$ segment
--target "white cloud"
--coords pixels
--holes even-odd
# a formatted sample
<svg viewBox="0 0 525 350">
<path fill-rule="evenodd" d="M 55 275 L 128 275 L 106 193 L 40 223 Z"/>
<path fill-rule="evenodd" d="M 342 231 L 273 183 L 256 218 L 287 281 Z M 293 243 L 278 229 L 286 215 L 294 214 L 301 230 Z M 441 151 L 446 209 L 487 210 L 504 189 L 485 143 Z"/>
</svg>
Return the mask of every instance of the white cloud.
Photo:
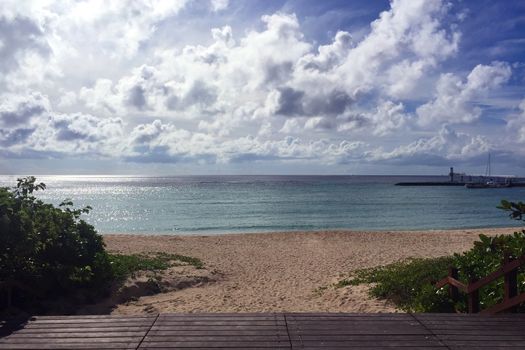
<svg viewBox="0 0 525 350">
<path fill-rule="evenodd" d="M 501 62 L 494 62 L 490 65 L 477 65 L 469 74 L 465 82 L 459 77 L 451 73 L 442 74 L 437 83 L 436 90 L 436 95 L 433 100 L 419 107 L 417 110 L 420 125 L 425 126 L 446 122 L 449 123 L 469 123 L 478 119 L 482 113 L 482 109 L 477 104 L 477 100 L 485 96 L 486 93 L 498 87 L 509 80 L 511 73 L 511 68 L 507 63 Z"/>
<path fill-rule="evenodd" d="M 211 7 L 212 11 L 221 11 L 226 9 L 227 7 L 228 9 L 229 1 L 230 0 L 211 0 Z"/>
<path fill-rule="evenodd" d="M 518 106 L 519 112 L 515 115 L 509 118 L 507 128 L 511 131 L 513 135 L 516 135 L 516 141 L 521 143 L 525 143 L 525 99 L 523 99 Z"/>
<path fill-rule="evenodd" d="M 337 32 L 331 44 L 322 45 L 315 51 L 310 43 L 305 41 L 296 16 L 280 13 L 261 17 L 267 28 L 261 31 L 251 31 L 236 41 L 230 26 L 212 29 L 213 43 L 208 46 L 190 45 L 179 51 L 169 49 L 158 50 L 155 60 L 135 70 L 115 83 L 104 80 L 97 81 L 93 87 L 83 88 L 80 95 L 94 112 L 121 115 L 127 111 L 133 111 L 152 116 L 165 115 L 175 119 L 197 119 L 200 130 L 224 135 L 249 130 L 259 130 L 259 125 L 253 127 L 254 123 L 265 123 L 265 130 L 286 130 L 290 125 L 278 118 L 309 118 L 303 125 L 308 130 L 331 130 L 345 133 L 355 131 L 366 125 L 376 135 L 384 135 L 404 125 L 407 118 L 401 103 L 387 96 L 398 98 L 406 95 L 415 89 L 423 73 L 456 52 L 459 35 L 443 27 L 439 20 L 447 12 L 447 6 L 438 1 L 408 3 L 393 1 L 391 10 L 383 12 L 380 18 L 373 23 L 371 32 L 362 42 L 354 43 L 349 33 L 341 31 Z M 376 100 L 377 111 L 363 113 L 371 104 L 369 100 L 383 94 L 387 97 Z M 396 106 L 396 113 L 384 110 Z M 392 104 L 388 107 L 385 100 Z M 361 106 L 361 100 L 367 102 Z"/>
<path fill-rule="evenodd" d="M 252 24 L 244 32 L 237 21 L 211 30 L 206 40 L 195 42 L 190 38 L 180 47 L 163 37 L 177 28 L 178 14 L 190 0 L 90 1 L 6 1 L 0 12 L 0 56 L 5 64 L 0 69 L 1 80 L 10 82 L 0 100 L 0 142 L 7 151 L 59 154 L 77 154 L 126 159 L 132 161 L 221 163 L 264 160 L 318 162 L 324 164 L 401 159 L 451 159 L 470 158 L 489 147 L 494 138 L 480 136 L 476 128 L 491 92 L 497 92 L 510 80 L 510 65 L 502 62 L 476 66 L 465 76 L 452 67 L 450 73 L 444 72 L 442 63 L 458 54 L 460 35 L 449 2 L 437 0 L 392 1 L 388 10 L 382 12 L 364 35 L 338 30 L 329 41 L 320 45 L 307 37 L 296 14 L 278 12 L 260 17 L 260 26 Z M 228 20 L 229 1 L 211 0 L 205 3 L 205 14 Z M 508 118 L 508 127 L 523 143 L 525 134 L 522 113 Z M 454 131 L 450 125 L 472 123 L 472 133 Z M 430 130 L 441 130 L 436 136 L 419 138 Z"/>
<path fill-rule="evenodd" d="M 371 152 L 371 159 L 376 161 L 383 160 L 401 160 L 405 162 L 424 163 L 426 159 L 428 163 L 437 162 L 459 159 L 467 160 L 467 159 L 486 154 L 491 149 L 492 145 L 489 140 L 480 135 L 471 135 L 453 130 L 450 126 L 444 125 L 436 135 L 428 138 L 421 138 L 408 144 L 399 146 L 389 152 L 378 149 Z"/>
<path fill-rule="evenodd" d="M 348 89 L 355 92 L 368 91 L 380 86 L 390 97 L 398 97 L 405 95 L 415 87 L 417 81 L 422 75 L 416 71 L 428 71 L 441 61 L 456 53 L 460 35 L 456 32 L 443 26 L 440 20 L 447 12 L 448 8 L 442 1 L 436 0 L 428 1 L 417 0 L 413 1 L 392 1 L 390 10 L 382 12 L 379 18 L 371 23 L 371 33 L 351 51 L 341 68 L 340 72 L 345 79 Z M 404 76 L 402 82 L 398 81 L 400 74 L 408 66 L 417 69 L 409 76 Z"/>
<path fill-rule="evenodd" d="M 28 124 L 35 117 L 43 115 L 50 110 L 50 104 L 47 96 L 37 92 L 31 92 L 25 96 L 12 94 L 4 94 L 0 95 L 0 127 L 6 127 L 6 128 Z"/>
</svg>

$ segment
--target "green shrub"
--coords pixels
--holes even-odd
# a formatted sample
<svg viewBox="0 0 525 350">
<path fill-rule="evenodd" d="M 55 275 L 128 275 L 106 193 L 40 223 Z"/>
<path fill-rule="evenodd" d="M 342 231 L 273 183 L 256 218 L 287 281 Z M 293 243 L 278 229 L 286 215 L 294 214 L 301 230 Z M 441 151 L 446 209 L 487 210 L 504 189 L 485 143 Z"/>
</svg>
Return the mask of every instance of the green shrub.
<svg viewBox="0 0 525 350">
<path fill-rule="evenodd" d="M 458 270 L 460 280 L 466 283 L 474 279 L 480 279 L 488 275 L 501 267 L 504 255 L 507 254 L 514 259 L 525 255 L 525 230 L 508 235 L 501 235 L 490 237 L 483 235 L 479 236 L 480 240 L 475 242 L 473 248 L 468 251 L 461 254 L 455 254 L 453 264 Z M 504 285 L 503 277 L 490 284 L 479 289 L 480 303 L 480 307 L 483 309 L 503 301 Z M 518 271 L 518 285 L 522 292 L 525 285 L 525 278 L 522 267 Z M 464 301 L 460 301 L 456 306 L 459 311 L 467 311 L 467 307 Z"/>
<path fill-rule="evenodd" d="M 407 311 L 424 312 L 446 312 L 455 310 L 462 312 L 467 312 L 466 296 L 460 292 L 460 299 L 454 303 L 448 298 L 448 286 L 438 290 L 434 287 L 435 283 L 447 275 L 449 267 L 453 266 L 458 269 L 458 279 L 465 283 L 476 279 L 480 279 L 500 268 L 505 254 L 514 259 L 525 255 L 525 230 L 508 235 L 489 236 L 479 235 L 479 241 L 474 242 L 473 248 L 463 253 L 447 257 L 424 259 L 412 259 L 376 268 L 356 271 L 352 279 L 340 281 L 336 286 L 354 285 L 364 283 L 373 283 L 369 293 L 375 297 L 391 300 L 399 307 Z M 504 285 L 503 277 L 479 289 L 480 308 L 484 309 L 503 301 Z M 521 202 L 516 203 L 503 200 L 498 208 L 508 211 L 511 218 L 521 220 L 525 217 L 525 204 Z M 523 267 L 518 270 L 518 292 L 525 292 L 525 276 Z M 521 305 L 517 311 L 525 311 L 525 306 Z"/>
<path fill-rule="evenodd" d="M 0 281 L 9 281 L 21 283 L 42 297 L 64 295 L 79 288 L 104 287 L 113 279 L 113 274 L 108 256 L 105 250 L 102 238 L 93 227 L 80 218 L 81 214 L 89 212 L 90 207 L 73 211 L 71 201 L 65 201 L 58 207 L 43 202 L 34 196 L 34 192 L 46 189 L 44 183 L 36 184 L 34 177 L 19 179 L 15 189 L 0 188 Z"/>
<path fill-rule="evenodd" d="M 421 259 L 411 259 L 390 264 L 385 266 L 355 271 L 352 279 L 342 280 L 335 287 L 341 287 L 347 285 L 355 285 L 365 283 L 372 283 L 370 291 L 371 296 L 392 301 L 397 306 L 406 311 L 421 312 L 447 312 L 452 311 L 453 305 L 446 292 L 436 290 L 433 286 L 436 282 L 447 275 L 449 266 L 453 263 L 453 257 L 439 257 L 441 258 Z"/>
<path fill-rule="evenodd" d="M 158 271 L 165 270 L 178 263 L 182 263 L 194 266 L 199 269 L 204 267 L 202 261 L 196 258 L 175 254 L 171 254 L 159 252 L 154 254 L 132 254 L 128 255 L 116 254 L 109 254 L 109 257 L 113 272 L 116 280 L 122 280 L 130 276 L 139 271 Z"/>
</svg>

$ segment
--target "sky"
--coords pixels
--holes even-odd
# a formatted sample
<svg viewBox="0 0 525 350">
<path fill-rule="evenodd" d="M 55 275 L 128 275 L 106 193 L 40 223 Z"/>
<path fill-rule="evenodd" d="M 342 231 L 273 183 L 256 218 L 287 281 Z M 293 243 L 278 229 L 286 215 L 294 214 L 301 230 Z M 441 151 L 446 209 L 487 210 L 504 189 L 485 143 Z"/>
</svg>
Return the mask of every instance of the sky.
<svg viewBox="0 0 525 350">
<path fill-rule="evenodd" d="M 141 0 L 2 0 L 0 4 L 0 174 L 129 174 L 158 175 L 225 174 L 447 174 L 450 166 L 461 172 L 484 174 L 489 152 L 494 173 L 525 176 L 525 1 L 359 0 L 355 1 Z"/>
</svg>

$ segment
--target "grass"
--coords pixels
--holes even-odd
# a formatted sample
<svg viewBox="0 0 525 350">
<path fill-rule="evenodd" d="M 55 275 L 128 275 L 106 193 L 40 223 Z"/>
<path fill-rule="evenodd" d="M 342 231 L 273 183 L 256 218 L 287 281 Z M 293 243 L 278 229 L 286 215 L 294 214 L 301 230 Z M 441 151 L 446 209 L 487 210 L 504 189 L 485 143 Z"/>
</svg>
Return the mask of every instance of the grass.
<svg viewBox="0 0 525 350">
<path fill-rule="evenodd" d="M 416 259 L 410 259 L 379 267 L 355 271 L 351 277 L 340 281 L 334 285 L 337 288 L 353 285 L 365 284 L 373 284 L 369 291 L 370 295 L 377 298 L 389 300 L 402 309 L 406 311 L 423 312 L 439 312 L 450 311 L 453 306 L 446 293 L 442 290 L 438 290 L 433 287 L 434 283 L 447 275 L 448 269 L 453 263 L 453 257 L 438 257 L 440 258 Z"/>
<path fill-rule="evenodd" d="M 114 275 L 117 280 L 122 280 L 130 276 L 139 271 L 162 271 L 174 266 L 185 264 L 192 265 L 198 269 L 202 269 L 204 265 L 200 259 L 182 255 L 157 252 L 158 253 L 140 254 L 131 254 L 127 255 L 121 254 L 109 254 L 110 260 Z"/>
</svg>

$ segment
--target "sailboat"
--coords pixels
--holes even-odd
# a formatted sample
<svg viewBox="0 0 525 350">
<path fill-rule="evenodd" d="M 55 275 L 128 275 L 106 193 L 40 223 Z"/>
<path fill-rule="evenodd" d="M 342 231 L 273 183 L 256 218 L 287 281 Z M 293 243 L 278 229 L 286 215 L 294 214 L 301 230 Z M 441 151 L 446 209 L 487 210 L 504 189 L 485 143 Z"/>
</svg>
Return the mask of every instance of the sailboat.
<svg viewBox="0 0 525 350">
<path fill-rule="evenodd" d="M 499 188 L 510 187 L 511 183 L 507 179 L 504 183 L 500 183 L 491 178 L 491 155 L 489 152 L 488 157 L 488 161 L 485 174 L 485 177 L 489 179 L 488 181 L 483 181 L 484 179 L 482 176 L 481 181 L 482 182 L 476 182 L 466 183 L 464 187 L 473 189 L 482 188 Z"/>
</svg>

